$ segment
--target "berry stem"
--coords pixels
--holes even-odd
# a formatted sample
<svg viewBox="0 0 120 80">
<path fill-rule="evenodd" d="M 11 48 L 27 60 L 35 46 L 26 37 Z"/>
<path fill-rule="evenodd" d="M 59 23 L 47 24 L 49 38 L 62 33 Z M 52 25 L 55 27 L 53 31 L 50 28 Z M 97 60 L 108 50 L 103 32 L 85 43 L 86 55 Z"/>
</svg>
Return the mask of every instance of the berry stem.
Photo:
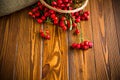
<svg viewBox="0 0 120 80">
<path fill-rule="evenodd" d="M 81 25 L 82 24 L 78 23 L 78 29 L 80 30 L 79 41 L 82 42 L 84 41 L 82 31 Z"/>
</svg>

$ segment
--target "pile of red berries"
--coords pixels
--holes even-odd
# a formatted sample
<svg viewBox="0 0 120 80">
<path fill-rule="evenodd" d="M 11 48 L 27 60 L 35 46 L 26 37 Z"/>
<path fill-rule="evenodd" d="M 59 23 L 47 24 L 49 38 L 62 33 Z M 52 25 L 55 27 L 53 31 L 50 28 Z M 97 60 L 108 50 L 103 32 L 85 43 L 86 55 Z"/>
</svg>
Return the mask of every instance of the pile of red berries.
<svg viewBox="0 0 120 80">
<path fill-rule="evenodd" d="M 89 19 L 90 12 L 88 11 L 84 11 L 82 10 L 78 12 L 73 13 L 69 13 L 65 14 L 56 12 L 53 10 L 49 9 L 39 2 L 38 2 L 36 6 L 35 4 L 35 6 L 28 14 L 32 17 L 40 24 L 46 22 L 50 22 L 57 26 L 60 26 L 64 32 L 65 31 L 75 29 L 74 35 L 75 34 L 77 35 L 81 33 L 80 30 L 79 26 L 78 26 L 81 21 L 85 21 Z M 57 8 L 58 9 L 66 10 L 70 10 L 74 9 L 73 5 L 73 3 L 74 5 L 73 0 L 45 0 L 47 3 L 53 7 Z M 93 43 L 91 42 L 85 41 L 79 44 L 73 43 L 71 47 L 75 49 L 75 48 L 77 49 L 81 49 L 85 50 L 92 47 L 93 45 Z M 49 40 L 50 39 L 50 35 L 48 30 L 44 31 L 40 30 L 40 36 L 45 39 Z"/>
<path fill-rule="evenodd" d="M 50 38 L 49 31 L 47 29 L 46 31 L 40 30 L 40 36 L 45 39 L 49 40 Z"/>
<path fill-rule="evenodd" d="M 74 49 L 79 49 L 86 50 L 90 48 L 92 48 L 93 44 L 94 43 L 87 41 L 85 41 L 81 43 L 74 43 L 70 46 Z"/>
<path fill-rule="evenodd" d="M 66 14 L 61 14 L 49 9 L 43 5 L 39 2 L 38 2 L 36 6 L 28 13 L 29 15 L 36 19 L 37 22 L 41 24 L 42 23 L 46 21 L 46 19 L 47 19 L 49 18 L 53 24 L 59 26 L 65 31 L 71 27 L 73 27 L 70 29 L 75 28 L 77 29 L 77 23 L 78 23 L 82 20 L 88 20 L 89 18 L 89 14 L 91 14 L 87 11 L 83 12 L 85 11 L 82 10 L 78 12 L 73 13 L 65 15 Z M 57 1 L 52 1 L 51 4 L 53 7 L 61 9 L 70 10 L 72 9 L 71 4 L 72 4 L 72 0 L 55 0 Z"/>
</svg>

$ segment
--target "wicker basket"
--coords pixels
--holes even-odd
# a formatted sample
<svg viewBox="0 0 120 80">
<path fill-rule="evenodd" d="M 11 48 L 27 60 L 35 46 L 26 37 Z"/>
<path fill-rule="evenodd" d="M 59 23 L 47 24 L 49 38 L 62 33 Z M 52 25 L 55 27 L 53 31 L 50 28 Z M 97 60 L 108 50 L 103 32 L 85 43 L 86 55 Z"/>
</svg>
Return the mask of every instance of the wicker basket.
<svg viewBox="0 0 120 80">
<path fill-rule="evenodd" d="M 64 13 L 72 13 L 77 12 L 83 9 L 87 6 L 88 2 L 88 0 L 86 0 L 82 6 L 73 10 L 63 10 L 55 8 L 46 3 L 44 0 L 40 0 L 40 2 L 48 8 L 57 12 Z"/>
</svg>

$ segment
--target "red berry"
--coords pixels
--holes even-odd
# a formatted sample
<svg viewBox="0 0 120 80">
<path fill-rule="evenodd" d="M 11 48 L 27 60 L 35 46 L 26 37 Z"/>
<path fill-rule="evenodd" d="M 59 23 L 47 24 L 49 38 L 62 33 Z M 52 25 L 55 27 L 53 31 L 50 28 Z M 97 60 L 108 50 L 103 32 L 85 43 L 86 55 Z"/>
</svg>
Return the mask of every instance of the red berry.
<svg viewBox="0 0 120 80">
<path fill-rule="evenodd" d="M 76 48 L 77 46 L 76 42 L 75 44 L 74 42 L 71 46 L 72 48 Z"/>
<path fill-rule="evenodd" d="M 56 16 L 52 19 L 56 21 L 57 20 L 58 22 L 58 17 Z"/>
<path fill-rule="evenodd" d="M 59 4 L 62 4 L 62 0 L 57 0 L 58 5 Z"/>
<path fill-rule="evenodd" d="M 76 11 L 75 16 L 79 16 L 79 12 L 77 12 Z"/>
<path fill-rule="evenodd" d="M 85 50 L 89 49 L 89 46 L 84 45 L 83 48 Z"/>
<path fill-rule="evenodd" d="M 54 20 L 54 24 L 58 24 L 58 20 Z"/>
<path fill-rule="evenodd" d="M 90 15 L 90 12 L 88 11 L 83 12 L 88 15 Z"/>
<path fill-rule="evenodd" d="M 69 0 L 62 0 L 67 3 Z"/>
<path fill-rule="evenodd" d="M 47 18 L 44 16 L 42 16 L 41 19 L 44 20 Z"/>
<path fill-rule="evenodd" d="M 68 27 L 64 26 L 61 28 L 65 31 L 68 29 L 66 28 Z"/>
<path fill-rule="evenodd" d="M 92 42 L 88 42 L 89 48 L 92 48 L 93 44 Z"/>
<path fill-rule="evenodd" d="M 49 32 L 50 31 L 46 30 L 46 34 L 49 34 Z"/>
<path fill-rule="evenodd" d="M 75 34 L 79 34 L 80 32 L 77 28 L 75 31 Z"/>
<path fill-rule="evenodd" d="M 49 11 L 52 15 L 54 12 L 53 10 L 49 10 Z"/>
<path fill-rule="evenodd" d="M 40 34 L 43 33 L 43 30 L 40 30 Z"/>
<path fill-rule="evenodd" d="M 70 22 L 71 21 L 67 20 L 67 27 L 70 28 Z"/>
<path fill-rule="evenodd" d="M 85 20 L 85 17 L 83 16 L 81 16 L 81 20 Z"/>
<path fill-rule="evenodd" d="M 53 1 L 52 4 L 54 6 L 58 5 L 57 4 L 57 2 Z"/>
<path fill-rule="evenodd" d="M 80 22 L 80 19 L 78 17 L 75 21 L 76 23 Z"/>
<path fill-rule="evenodd" d="M 36 7 L 32 9 L 32 13 L 33 12 L 39 11 L 37 10 L 40 8 Z"/>
<path fill-rule="evenodd" d="M 45 17 L 49 16 L 49 14 L 50 13 L 46 12 L 44 14 Z"/>
<path fill-rule="evenodd" d="M 60 7 L 64 8 L 65 6 L 65 4 L 60 4 Z"/>
<path fill-rule="evenodd" d="M 46 39 L 50 39 L 50 35 L 46 35 L 45 38 Z"/>
<path fill-rule="evenodd" d="M 82 15 L 85 17 L 89 16 L 85 13 Z"/>
<path fill-rule="evenodd" d="M 55 18 L 55 14 L 51 14 L 53 15 L 50 16 L 52 19 Z"/>
<path fill-rule="evenodd" d="M 62 16 L 61 19 L 62 21 L 66 20 L 66 17 Z"/>
<path fill-rule="evenodd" d="M 74 27 L 77 27 L 77 24 L 75 22 L 71 25 Z"/>
<path fill-rule="evenodd" d="M 82 50 L 84 46 L 84 45 L 83 41 L 81 44 L 80 42 L 81 48 Z"/>
<path fill-rule="evenodd" d="M 39 8 L 41 11 L 43 9 L 43 5 L 40 5 Z"/>
<path fill-rule="evenodd" d="M 39 35 L 43 38 L 45 37 L 45 36 L 43 32 Z"/>
<path fill-rule="evenodd" d="M 41 13 L 37 12 L 35 14 L 36 17 L 40 16 L 40 14 Z"/>
<path fill-rule="evenodd" d="M 70 5 L 69 3 L 64 6 L 68 7 L 70 6 Z"/>
<path fill-rule="evenodd" d="M 79 49 L 81 48 L 81 45 L 79 44 L 77 44 L 76 48 Z"/>
<path fill-rule="evenodd" d="M 85 20 L 87 20 L 91 17 L 87 16 L 86 15 Z"/>
<path fill-rule="evenodd" d="M 41 4 L 39 0 L 37 4 L 39 7 Z"/>
<path fill-rule="evenodd" d="M 60 27 L 61 27 L 65 26 L 64 21 L 60 21 Z"/>
<path fill-rule="evenodd" d="M 31 17 L 33 14 L 32 12 L 28 12 L 28 13 Z"/>
<path fill-rule="evenodd" d="M 35 18 L 35 15 L 33 13 L 32 17 Z"/>
<path fill-rule="evenodd" d="M 89 42 L 88 41 L 84 41 L 84 45 L 89 46 Z"/>
<path fill-rule="evenodd" d="M 74 8 L 70 7 L 69 6 L 69 10 L 72 10 Z"/>
<path fill-rule="evenodd" d="M 38 24 L 39 23 L 42 23 L 44 21 L 41 19 L 37 19 Z"/>
</svg>

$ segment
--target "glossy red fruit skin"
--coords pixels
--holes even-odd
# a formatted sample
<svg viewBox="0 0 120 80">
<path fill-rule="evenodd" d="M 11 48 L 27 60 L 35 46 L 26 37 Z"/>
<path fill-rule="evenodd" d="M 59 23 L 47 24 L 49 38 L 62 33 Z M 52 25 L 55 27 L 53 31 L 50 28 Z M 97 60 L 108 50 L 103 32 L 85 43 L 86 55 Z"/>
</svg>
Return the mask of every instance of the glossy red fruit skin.
<svg viewBox="0 0 120 80">
<path fill-rule="evenodd" d="M 65 26 L 64 21 L 60 21 L 60 27 L 61 27 Z"/>
<path fill-rule="evenodd" d="M 57 0 L 58 5 L 59 4 L 62 4 L 63 3 L 62 0 Z"/>
<path fill-rule="evenodd" d="M 71 25 L 75 28 L 77 27 L 77 24 L 75 22 Z"/>
<path fill-rule="evenodd" d="M 39 7 L 41 4 L 39 0 L 37 4 Z"/>
<path fill-rule="evenodd" d="M 54 24 L 57 25 L 59 21 L 58 20 L 54 20 Z"/>
<path fill-rule="evenodd" d="M 74 42 L 71 46 L 72 48 L 76 48 L 77 46 L 76 42 L 75 44 Z"/>
<path fill-rule="evenodd" d="M 39 17 L 40 15 L 39 11 L 38 13 L 37 11 L 35 14 L 36 17 Z"/>
<path fill-rule="evenodd" d="M 53 19 L 53 20 L 57 20 L 58 22 L 58 17 L 56 15 Z"/>
<path fill-rule="evenodd" d="M 88 41 L 84 41 L 84 45 L 89 46 L 89 42 Z"/>
<path fill-rule="evenodd" d="M 79 49 L 81 48 L 81 45 L 79 44 L 77 44 L 76 48 Z"/>
<path fill-rule="evenodd" d="M 61 19 L 62 21 L 66 20 L 66 17 L 62 16 Z"/>
<path fill-rule="evenodd" d="M 81 49 L 84 49 L 84 42 L 80 43 L 81 47 Z"/>
<path fill-rule="evenodd" d="M 49 16 L 49 14 L 50 13 L 46 12 L 44 14 L 45 17 Z"/>
<path fill-rule="evenodd" d="M 33 14 L 32 12 L 28 12 L 28 13 L 31 17 Z"/>
<path fill-rule="evenodd" d="M 89 20 L 90 16 L 86 16 L 85 19 L 85 20 Z"/>
<path fill-rule="evenodd" d="M 37 21 L 39 24 L 43 22 L 43 20 L 41 19 L 37 19 Z"/>
<path fill-rule="evenodd" d="M 50 39 L 50 35 L 46 35 L 45 38 L 45 39 L 49 40 Z"/>
<path fill-rule="evenodd" d="M 40 30 L 40 34 L 43 33 L 43 30 Z"/>
<path fill-rule="evenodd" d="M 40 33 L 40 35 L 43 39 L 45 37 L 44 33 Z"/>
<path fill-rule="evenodd" d="M 90 49 L 91 48 L 93 47 L 93 43 L 91 42 L 88 43 Z"/>
<path fill-rule="evenodd" d="M 76 23 L 80 22 L 80 19 L 78 18 L 76 19 L 75 20 Z"/>
<path fill-rule="evenodd" d="M 52 19 L 56 17 L 56 16 L 57 15 L 53 14 L 50 16 Z"/>
<path fill-rule="evenodd" d="M 56 6 L 57 4 L 57 2 L 53 1 L 52 4 L 52 6 Z"/>
<path fill-rule="evenodd" d="M 53 10 L 49 10 L 49 11 L 52 15 L 54 12 Z"/>
<path fill-rule="evenodd" d="M 70 1 L 68 0 L 62 0 L 66 3 L 68 3 Z"/>
<path fill-rule="evenodd" d="M 66 28 L 68 27 L 64 26 L 61 28 L 65 31 L 68 29 Z"/>
<path fill-rule="evenodd" d="M 41 19 L 44 20 L 47 18 L 44 16 L 42 16 Z"/>
<path fill-rule="evenodd" d="M 83 50 L 85 50 L 89 49 L 89 46 L 84 45 L 83 48 Z"/>
<path fill-rule="evenodd" d="M 79 34 L 80 32 L 77 28 L 75 31 L 75 34 Z"/>
<path fill-rule="evenodd" d="M 49 34 L 49 32 L 50 31 L 46 30 L 46 34 Z"/>
<path fill-rule="evenodd" d="M 79 16 L 79 12 L 77 12 L 76 11 L 75 16 Z"/>
<path fill-rule="evenodd" d="M 88 11 L 83 12 L 88 15 L 90 15 L 90 12 Z"/>
</svg>

